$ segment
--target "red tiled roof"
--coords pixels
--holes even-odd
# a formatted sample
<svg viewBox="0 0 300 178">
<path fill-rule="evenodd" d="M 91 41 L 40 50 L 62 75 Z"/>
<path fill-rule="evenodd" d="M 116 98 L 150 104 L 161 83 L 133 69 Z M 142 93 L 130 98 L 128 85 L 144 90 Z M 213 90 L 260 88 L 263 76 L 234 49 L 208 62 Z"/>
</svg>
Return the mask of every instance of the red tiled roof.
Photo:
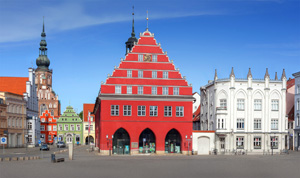
<svg viewBox="0 0 300 178">
<path fill-rule="evenodd" d="M 29 79 L 28 77 L 0 77 L 0 91 L 13 93 L 21 95 L 26 92 L 26 82 L 30 80 Z"/>
<path fill-rule="evenodd" d="M 83 114 L 84 122 L 88 122 L 87 116 L 88 118 L 88 112 L 93 112 L 94 108 L 94 105 L 96 104 L 83 104 Z M 91 116 L 94 116 L 92 113 Z"/>
<path fill-rule="evenodd" d="M 199 121 L 200 119 L 200 111 L 201 105 L 199 105 L 197 109 L 193 114 L 194 118 L 193 117 L 193 122 Z"/>
<path fill-rule="evenodd" d="M 295 78 L 293 79 L 289 79 L 287 82 L 287 89 L 288 89 L 295 85 Z"/>
</svg>

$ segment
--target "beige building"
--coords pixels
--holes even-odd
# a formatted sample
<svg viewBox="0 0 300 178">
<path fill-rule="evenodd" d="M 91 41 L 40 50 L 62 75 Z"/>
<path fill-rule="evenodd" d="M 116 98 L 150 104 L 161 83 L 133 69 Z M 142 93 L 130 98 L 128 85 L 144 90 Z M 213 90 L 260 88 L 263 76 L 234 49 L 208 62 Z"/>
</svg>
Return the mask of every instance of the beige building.
<svg viewBox="0 0 300 178">
<path fill-rule="evenodd" d="M 23 95 L 13 94 L 15 93 L 4 92 L 0 92 L 0 98 L 2 98 L 7 107 L 6 111 L 7 125 L 8 131 L 7 129 L 8 143 L 8 147 L 21 147 L 25 146 L 26 122 L 26 102 L 23 98 Z"/>
</svg>

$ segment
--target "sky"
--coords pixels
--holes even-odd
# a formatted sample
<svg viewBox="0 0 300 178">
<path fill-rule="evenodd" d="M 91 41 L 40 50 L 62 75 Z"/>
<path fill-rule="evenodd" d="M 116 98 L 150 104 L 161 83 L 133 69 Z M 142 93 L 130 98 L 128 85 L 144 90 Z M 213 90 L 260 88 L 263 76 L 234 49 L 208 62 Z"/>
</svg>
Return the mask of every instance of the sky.
<svg viewBox="0 0 300 178">
<path fill-rule="evenodd" d="M 194 92 L 200 92 L 200 87 L 207 84 L 208 80 L 212 80 L 216 68 L 219 78 L 228 78 L 233 66 L 236 78 L 246 78 L 249 68 L 251 68 L 253 77 L 257 79 L 263 79 L 267 67 L 272 79 L 277 71 L 281 78 L 282 70 L 286 70 L 287 79 L 294 73 L 300 71 L 300 0 L 161 0 L 44 0 L 0 0 L 0 76 L 10 76 L 23 77 L 28 76 L 28 67 L 36 67 L 36 59 L 39 53 L 39 44 L 41 37 L 42 25 L 44 16 L 48 56 L 51 62 L 50 67 L 53 71 L 53 89 L 59 96 L 62 112 L 70 103 L 79 114 L 83 107 L 83 103 L 94 103 L 100 89 L 101 81 L 105 81 L 108 74 L 112 74 L 114 67 L 119 65 L 120 59 L 125 57 L 125 43 L 131 34 L 132 16 L 132 8 L 134 4 L 135 20 L 135 31 L 137 36 L 146 29 L 146 18 L 148 9 L 149 23 L 149 31 L 154 33 L 156 41 L 160 43 L 163 50 L 168 52 L 169 59 L 174 61 L 175 67 L 180 69 L 181 74 L 187 78 L 188 83 L 192 84 Z"/>
</svg>

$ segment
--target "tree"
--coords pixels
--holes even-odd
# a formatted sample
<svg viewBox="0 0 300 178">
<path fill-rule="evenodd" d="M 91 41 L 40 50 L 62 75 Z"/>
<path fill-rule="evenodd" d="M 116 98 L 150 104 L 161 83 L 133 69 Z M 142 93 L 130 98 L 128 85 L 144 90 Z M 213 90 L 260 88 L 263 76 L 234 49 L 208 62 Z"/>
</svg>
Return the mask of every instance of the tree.
<svg viewBox="0 0 300 178">
<path fill-rule="evenodd" d="M 82 111 L 78 114 L 81 119 L 83 119 L 83 111 Z"/>
</svg>

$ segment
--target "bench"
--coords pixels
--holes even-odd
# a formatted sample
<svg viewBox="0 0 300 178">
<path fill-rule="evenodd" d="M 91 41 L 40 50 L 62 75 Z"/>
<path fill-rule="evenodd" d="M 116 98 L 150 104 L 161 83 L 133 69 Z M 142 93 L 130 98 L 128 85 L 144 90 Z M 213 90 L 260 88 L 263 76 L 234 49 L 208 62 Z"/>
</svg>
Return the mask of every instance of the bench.
<svg viewBox="0 0 300 178">
<path fill-rule="evenodd" d="M 64 158 L 59 158 L 54 161 L 56 162 L 64 162 Z"/>
</svg>

